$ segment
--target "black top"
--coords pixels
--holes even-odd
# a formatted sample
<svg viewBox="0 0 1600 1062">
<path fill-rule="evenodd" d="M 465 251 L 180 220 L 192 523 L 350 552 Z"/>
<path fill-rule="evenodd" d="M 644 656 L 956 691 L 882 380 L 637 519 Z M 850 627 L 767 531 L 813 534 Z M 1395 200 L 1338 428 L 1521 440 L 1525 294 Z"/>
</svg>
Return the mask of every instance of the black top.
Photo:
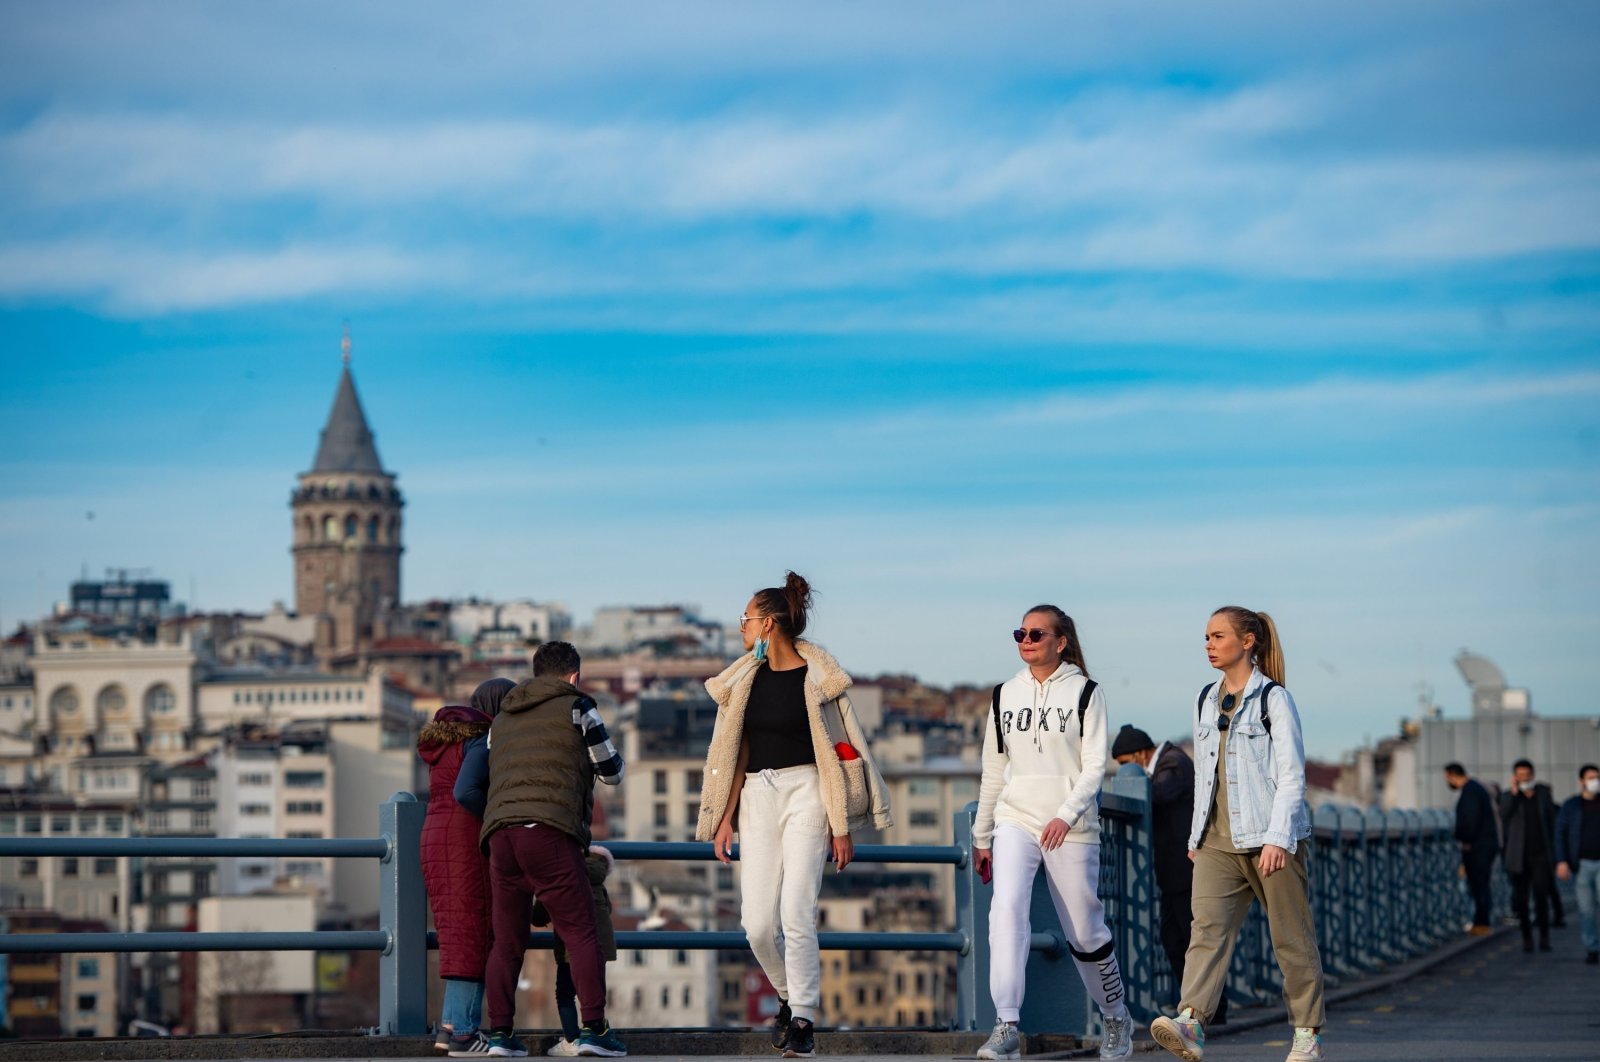
<svg viewBox="0 0 1600 1062">
<path fill-rule="evenodd" d="M 1454 834 L 1456 841 L 1470 846 L 1473 852 L 1482 857 L 1487 853 L 1491 854 L 1499 850 L 1499 836 L 1494 805 L 1488 790 L 1477 779 L 1468 778 L 1462 787 L 1457 801 Z"/>
<path fill-rule="evenodd" d="M 1192 822 L 1195 785 L 1195 769 L 1191 758 L 1177 745 L 1168 745 L 1152 765 L 1151 776 L 1153 812 L 1153 831 L 1154 867 L 1158 885 L 1164 895 L 1191 892 L 1193 867 L 1187 856 L 1187 844 Z"/>
<path fill-rule="evenodd" d="M 804 685 L 808 670 L 806 666 L 784 671 L 774 671 L 764 664 L 755 675 L 745 715 L 745 733 L 750 752 L 747 771 L 773 770 L 816 763 Z"/>
<path fill-rule="evenodd" d="M 1600 798 L 1583 800 L 1582 805 L 1583 810 L 1579 851 L 1579 858 L 1585 860 L 1600 860 Z"/>
</svg>

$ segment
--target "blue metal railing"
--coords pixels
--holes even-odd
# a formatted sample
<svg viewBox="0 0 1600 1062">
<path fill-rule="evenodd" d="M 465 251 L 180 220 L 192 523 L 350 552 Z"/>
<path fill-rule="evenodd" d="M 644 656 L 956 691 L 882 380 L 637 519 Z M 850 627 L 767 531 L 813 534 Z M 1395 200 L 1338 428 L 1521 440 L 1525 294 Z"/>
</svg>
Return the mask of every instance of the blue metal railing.
<svg viewBox="0 0 1600 1062">
<path fill-rule="evenodd" d="M 424 805 L 400 792 L 380 807 L 378 838 L 353 839 L 83 838 L 0 838 L 0 857 L 80 856 L 323 857 L 378 859 L 380 866 L 380 929 L 368 931 L 274 932 L 170 932 L 0 935 L 0 952 L 376 951 L 380 953 L 379 1034 L 418 1034 L 426 1031 L 427 950 L 437 945 L 427 926 L 426 896 L 419 864 Z M 1321 807 L 1315 816 L 1310 868 L 1313 909 L 1326 972 L 1332 981 L 1421 954 L 1459 931 L 1465 903 L 1450 820 L 1444 811 L 1384 812 Z M 1102 797 L 1101 895 L 1113 933 L 1131 1009 L 1145 1022 L 1176 999 L 1177 985 L 1159 942 L 1148 777 L 1130 765 L 1109 781 Z M 955 814 L 953 844 L 938 846 L 858 845 L 856 862 L 948 866 L 954 870 L 956 924 L 951 930 L 928 932 L 820 932 L 823 950 L 917 950 L 950 954 L 954 958 L 956 995 L 951 1024 L 957 1029 L 984 1029 L 995 1017 L 987 989 L 989 887 L 982 885 L 968 857 L 975 804 Z M 1098 1021 L 1071 962 L 1042 877 L 1036 882 L 1024 1022 L 1030 1029 L 1093 1034 Z M 1262 912 L 1256 906 L 1245 923 L 1230 968 L 1228 996 L 1239 1003 L 1267 1001 L 1281 994 L 1281 983 Z M 615 934 L 619 949 L 742 950 L 748 946 L 743 931 L 625 931 Z M 713 857 L 709 843 L 616 841 L 607 846 L 621 860 L 710 861 Z M 529 936 L 530 948 L 550 948 L 554 934 L 540 931 Z M 1505 907 L 1504 885 L 1497 874 L 1499 910 Z"/>
</svg>

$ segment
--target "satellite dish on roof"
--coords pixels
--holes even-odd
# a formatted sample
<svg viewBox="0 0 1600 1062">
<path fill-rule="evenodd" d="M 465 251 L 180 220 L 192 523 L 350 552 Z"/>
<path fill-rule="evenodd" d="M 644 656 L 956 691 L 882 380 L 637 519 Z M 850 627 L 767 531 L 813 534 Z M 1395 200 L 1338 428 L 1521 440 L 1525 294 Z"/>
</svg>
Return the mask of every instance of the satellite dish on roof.
<svg viewBox="0 0 1600 1062">
<path fill-rule="evenodd" d="M 1486 658 L 1464 649 L 1457 655 L 1454 662 L 1465 680 L 1475 691 L 1502 690 L 1506 688 L 1506 682 L 1503 674 L 1496 665 Z"/>
</svg>

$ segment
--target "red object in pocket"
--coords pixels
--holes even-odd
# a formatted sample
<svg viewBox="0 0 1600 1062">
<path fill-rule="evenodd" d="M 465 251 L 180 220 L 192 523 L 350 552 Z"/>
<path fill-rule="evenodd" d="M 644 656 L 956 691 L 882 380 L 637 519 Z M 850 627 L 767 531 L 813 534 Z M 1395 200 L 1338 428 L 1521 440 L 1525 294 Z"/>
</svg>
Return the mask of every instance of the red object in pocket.
<svg viewBox="0 0 1600 1062">
<path fill-rule="evenodd" d="M 841 741 L 837 743 L 835 747 L 838 758 L 842 761 L 850 761 L 859 759 L 859 753 L 850 743 Z"/>
<path fill-rule="evenodd" d="M 988 885 L 992 883 L 993 872 L 992 861 L 983 867 L 979 875 L 982 883 Z"/>
</svg>

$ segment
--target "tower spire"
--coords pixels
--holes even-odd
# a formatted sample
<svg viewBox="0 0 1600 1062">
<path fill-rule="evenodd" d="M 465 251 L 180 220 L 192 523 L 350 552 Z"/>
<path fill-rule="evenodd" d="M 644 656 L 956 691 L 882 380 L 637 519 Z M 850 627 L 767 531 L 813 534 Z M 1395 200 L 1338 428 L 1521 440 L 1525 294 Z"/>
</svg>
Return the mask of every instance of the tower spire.
<svg viewBox="0 0 1600 1062">
<path fill-rule="evenodd" d="M 342 362 L 344 366 L 349 367 L 351 360 L 351 343 L 349 322 L 346 320 L 343 326 L 343 333 L 341 342 Z"/>
</svg>

